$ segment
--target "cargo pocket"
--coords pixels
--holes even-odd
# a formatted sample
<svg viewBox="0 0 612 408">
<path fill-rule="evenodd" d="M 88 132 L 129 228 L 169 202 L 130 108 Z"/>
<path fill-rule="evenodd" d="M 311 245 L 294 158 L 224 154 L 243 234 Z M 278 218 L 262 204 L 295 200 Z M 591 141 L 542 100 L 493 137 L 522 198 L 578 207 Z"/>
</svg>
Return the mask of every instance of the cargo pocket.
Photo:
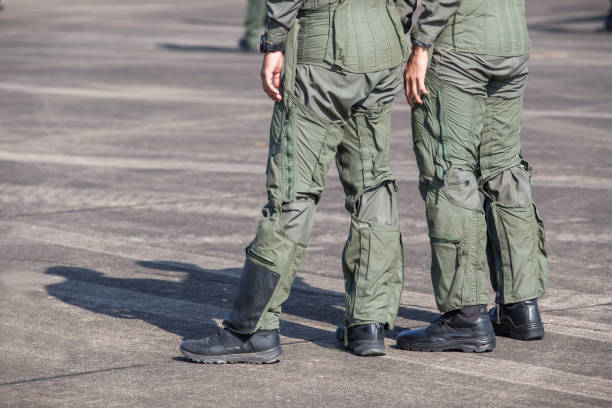
<svg viewBox="0 0 612 408">
<path fill-rule="evenodd" d="M 351 231 L 343 256 L 343 268 L 351 273 L 345 274 L 347 316 L 350 321 L 373 322 L 385 323 L 392 327 L 396 316 L 403 283 L 403 252 L 399 228 L 386 226 L 363 222 L 352 216 Z"/>
<path fill-rule="evenodd" d="M 363 321 L 377 321 L 392 324 L 389 320 L 390 311 L 397 311 L 401 289 L 401 285 L 398 274 L 402 264 L 400 257 L 402 251 L 399 238 L 399 229 L 373 226 L 361 229 L 361 255 L 359 264 L 360 268 L 356 276 L 356 289 L 354 318 Z"/>
<path fill-rule="evenodd" d="M 436 269 L 436 275 L 441 275 L 445 271 L 453 271 L 456 273 L 459 269 L 462 263 L 462 256 L 463 250 L 462 241 L 457 238 L 449 238 L 436 235 L 430 234 L 430 241 L 432 249 L 432 269 Z"/>
<path fill-rule="evenodd" d="M 544 247 L 544 234 L 543 225 L 536 212 L 535 205 L 531 204 L 523 207 L 505 207 L 498 203 L 493 206 L 495 225 L 493 231 L 496 236 L 492 241 L 499 247 L 494 252 L 498 253 L 501 259 L 501 268 L 503 296 L 502 303 L 509 303 L 538 297 L 543 291 L 544 282 L 546 271 L 546 253 Z"/>
</svg>

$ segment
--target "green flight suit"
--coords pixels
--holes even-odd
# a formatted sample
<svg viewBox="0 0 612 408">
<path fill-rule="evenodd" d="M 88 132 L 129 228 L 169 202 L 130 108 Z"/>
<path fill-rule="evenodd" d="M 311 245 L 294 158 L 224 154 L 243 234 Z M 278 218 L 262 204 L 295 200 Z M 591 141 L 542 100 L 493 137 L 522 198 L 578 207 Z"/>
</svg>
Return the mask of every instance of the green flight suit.
<svg viewBox="0 0 612 408">
<path fill-rule="evenodd" d="M 250 49 L 257 50 L 259 49 L 260 39 L 264 29 L 266 21 L 266 0 L 248 0 L 245 19 L 245 33 L 243 38 Z"/>
<path fill-rule="evenodd" d="M 392 328 L 396 317 L 403 283 L 403 253 L 397 207 L 397 187 L 389 167 L 390 110 L 394 96 L 401 87 L 401 68 L 407 54 L 401 22 L 393 0 L 268 0 L 268 19 L 265 41 L 273 43 L 285 43 L 284 89 L 282 102 L 275 104 L 271 125 L 267 173 L 267 203 L 255 237 L 246 250 L 246 260 L 233 309 L 223 323 L 228 329 L 242 333 L 278 328 L 282 303 L 288 298 L 292 283 L 304 257 L 314 221 L 315 206 L 321 196 L 330 164 L 335 161 L 346 196 L 345 206 L 351 217 L 349 234 L 342 256 L 343 273 L 345 281 L 346 327 L 371 323 L 382 323 Z"/>
<path fill-rule="evenodd" d="M 459 309 L 464 306 L 487 303 L 485 264 L 488 264 L 492 284 L 497 293 L 496 303 L 512 303 L 540 297 L 544 294 L 546 278 L 546 256 L 543 224 L 533 203 L 530 184 L 531 166 L 522 158 L 519 138 L 521 122 L 523 90 L 526 79 L 529 44 L 524 14 L 524 0 L 463 0 L 449 1 L 425 0 L 423 13 L 417 23 L 413 39 L 433 47 L 425 84 L 429 94 L 425 96 L 423 105 L 416 105 L 412 112 L 413 141 L 419 170 L 419 189 L 425 202 L 432 254 L 431 276 L 438 308 L 443 312 Z"/>
</svg>

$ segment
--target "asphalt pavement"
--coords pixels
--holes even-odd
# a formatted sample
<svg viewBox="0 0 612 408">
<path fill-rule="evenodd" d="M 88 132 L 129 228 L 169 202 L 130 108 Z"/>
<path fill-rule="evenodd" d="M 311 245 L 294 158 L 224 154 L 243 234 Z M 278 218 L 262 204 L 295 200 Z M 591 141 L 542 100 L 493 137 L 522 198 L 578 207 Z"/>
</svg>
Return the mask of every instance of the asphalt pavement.
<svg viewBox="0 0 612 408">
<path fill-rule="evenodd" d="M 397 331 L 422 326 L 437 317 L 429 275 L 430 253 L 423 204 L 417 190 L 417 170 L 412 149 L 409 108 L 401 94 L 397 96 L 392 125 L 392 168 L 400 187 L 400 216 L 406 256 L 405 283 L 396 331 L 387 333 L 387 356 L 362 359 L 335 347 L 334 329 L 343 319 L 343 286 L 340 255 L 349 227 L 342 189 L 333 165 L 318 209 L 311 245 L 282 316 L 281 329 L 284 354 L 279 363 L 268 365 L 203 365 L 186 362 L 177 350 L 181 340 L 211 334 L 229 310 L 244 260 L 244 248 L 252 238 L 265 200 L 265 163 L 272 104 L 259 88 L 260 55 L 237 51 L 237 39 L 242 35 L 245 1 L 73 0 L 8 0 L 0 14 L 0 407 L 419 407 L 612 406 L 612 34 L 602 30 L 610 2 L 599 0 L 542 0 L 527 2 L 527 14 L 532 46 L 522 134 L 523 155 L 533 166 L 534 197 L 545 223 L 549 265 L 548 291 L 540 303 L 547 333 L 544 339 L 527 343 L 499 337 L 494 352 L 481 354 L 408 352 L 394 347 Z"/>
</svg>

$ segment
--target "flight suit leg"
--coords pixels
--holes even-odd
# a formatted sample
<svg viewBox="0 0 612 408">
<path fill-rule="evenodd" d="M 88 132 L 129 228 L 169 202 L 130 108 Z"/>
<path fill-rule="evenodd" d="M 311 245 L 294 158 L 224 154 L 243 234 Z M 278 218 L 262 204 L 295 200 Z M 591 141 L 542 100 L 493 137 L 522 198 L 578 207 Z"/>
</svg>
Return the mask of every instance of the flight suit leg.
<svg viewBox="0 0 612 408">
<path fill-rule="evenodd" d="M 486 194 L 485 206 L 489 240 L 487 248 L 487 256 L 492 284 L 497 293 L 496 303 L 513 303 L 541 297 L 545 291 L 547 265 L 545 245 L 544 226 L 533 201 L 530 182 L 531 169 L 528 163 L 520 156 L 520 129 L 522 106 L 522 96 L 509 99 L 495 96 L 487 98 L 485 119 L 480 156 L 483 179 L 483 189 Z"/>
<path fill-rule="evenodd" d="M 431 275 L 437 306 L 442 313 L 467 306 L 487 303 L 485 266 L 486 228 L 482 195 L 479 191 L 478 178 L 478 150 L 485 106 L 485 98 L 467 93 L 445 81 L 439 80 L 430 69 L 426 77 L 426 86 L 429 92 L 424 98 L 424 103 L 415 107 L 412 112 L 413 139 L 419 174 L 419 190 L 425 202 L 432 256 Z"/>
<path fill-rule="evenodd" d="M 232 311 L 224 321 L 224 325 L 231 330 L 241 333 L 252 333 L 260 329 L 269 330 L 278 328 L 282 303 L 288 298 L 292 283 L 305 255 L 308 241 L 313 224 L 315 204 L 323 191 L 329 166 L 335 157 L 337 146 L 342 138 L 342 130 L 339 125 L 311 111 L 300 101 L 291 94 L 286 94 L 283 101 L 275 105 L 271 126 L 267 171 L 267 185 L 268 203 L 264 208 L 264 218 L 260 221 L 255 238 L 246 249 L 246 261 Z"/>
<path fill-rule="evenodd" d="M 392 330 L 397 315 L 404 277 L 403 271 L 404 260 L 397 206 L 397 187 L 389 167 L 389 133 L 391 104 L 373 108 L 357 108 L 349 119 L 344 130 L 344 137 L 338 149 L 336 160 L 339 173 L 346 195 L 346 208 L 351 214 L 351 223 L 349 235 L 342 256 L 343 271 L 345 283 L 346 328 L 369 323 L 382 323 Z"/>
</svg>

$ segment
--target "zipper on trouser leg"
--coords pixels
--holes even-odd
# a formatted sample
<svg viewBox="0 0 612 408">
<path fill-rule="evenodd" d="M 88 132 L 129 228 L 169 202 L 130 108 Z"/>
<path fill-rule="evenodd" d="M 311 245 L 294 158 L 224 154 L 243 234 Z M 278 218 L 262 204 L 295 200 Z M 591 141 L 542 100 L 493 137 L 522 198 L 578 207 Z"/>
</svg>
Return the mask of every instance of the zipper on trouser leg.
<svg viewBox="0 0 612 408">
<path fill-rule="evenodd" d="M 454 239 L 443 237 L 432 235 L 430 235 L 430 239 L 433 241 L 437 242 L 442 243 L 454 244 L 457 250 L 456 257 L 457 264 L 457 268 L 461 265 L 462 257 L 462 244 L 461 240 L 457 239 Z"/>
<path fill-rule="evenodd" d="M 285 178 L 284 182 L 285 186 L 285 195 L 284 200 L 288 202 L 292 201 L 294 192 L 293 191 L 294 156 L 292 139 L 293 123 L 293 116 L 292 107 L 288 106 L 287 117 L 286 131 L 284 135 L 285 161 Z"/>
<path fill-rule="evenodd" d="M 248 249 L 247 247 L 247 255 L 266 265 L 271 266 L 275 266 L 275 263 L 258 254 L 255 252 L 249 247 Z"/>
</svg>

